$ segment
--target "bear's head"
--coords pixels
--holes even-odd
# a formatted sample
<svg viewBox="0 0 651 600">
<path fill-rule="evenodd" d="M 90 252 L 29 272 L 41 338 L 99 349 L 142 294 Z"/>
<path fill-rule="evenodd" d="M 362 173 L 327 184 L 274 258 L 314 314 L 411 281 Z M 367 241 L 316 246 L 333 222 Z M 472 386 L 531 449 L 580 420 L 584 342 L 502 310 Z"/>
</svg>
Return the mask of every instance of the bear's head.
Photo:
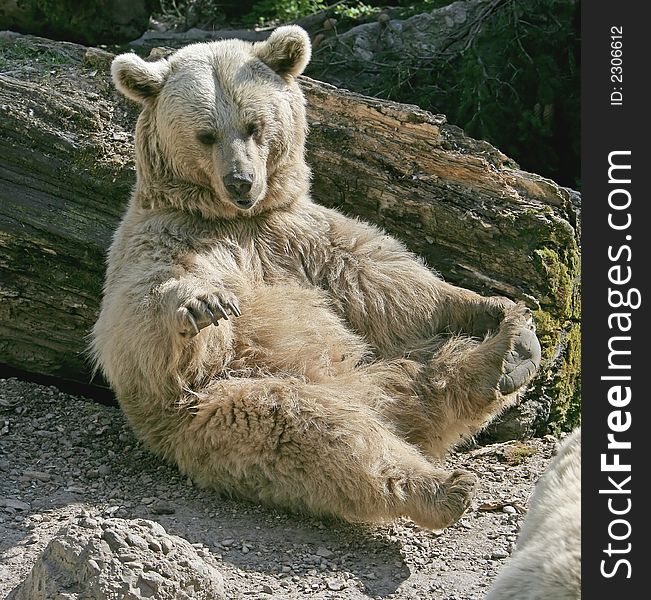
<svg viewBox="0 0 651 600">
<path fill-rule="evenodd" d="M 136 159 L 138 178 L 135 197 L 143 206 L 174 209 L 198 213 L 207 218 L 236 218 L 287 205 L 308 193 L 310 176 L 304 157 L 306 127 L 305 100 L 296 80 L 310 60 L 311 48 L 308 34 L 297 25 L 277 28 L 266 41 L 256 43 L 228 40 L 190 45 L 161 60 L 148 62 L 133 54 L 121 54 L 113 60 L 112 73 L 116 87 L 126 96 L 143 104 L 136 130 Z"/>
</svg>

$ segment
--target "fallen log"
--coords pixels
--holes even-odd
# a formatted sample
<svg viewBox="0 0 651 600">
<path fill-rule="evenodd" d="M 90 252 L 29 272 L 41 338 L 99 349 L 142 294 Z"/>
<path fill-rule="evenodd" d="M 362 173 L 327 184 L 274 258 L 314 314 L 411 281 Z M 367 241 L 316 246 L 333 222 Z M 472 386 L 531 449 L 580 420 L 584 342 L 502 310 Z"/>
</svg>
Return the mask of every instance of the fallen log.
<svg viewBox="0 0 651 600">
<path fill-rule="evenodd" d="M 525 301 L 534 311 L 545 355 L 543 368 L 525 395 L 524 403 L 495 432 L 498 437 L 523 436 L 543 427 L 550 419 L 560 425 L 573 424 L 578 415 L 579 333 L 579 264 L 577 195 L 544 178 L 524 171 L 488 143 L 471 139 L 440 116 L 416 108 L 358 95 L 305 78 L 302 83 L 308 99 L 310 128 L 308 157 L 314 173 L 313 194 L 317 201 L 377 223 L 402 239 L 448 280 L 486 294 L 498 294 Z M 0 363 L 13 368 L 81 382 L 90 382 L 90 370 L 84 354 L 88 333 L 98 313 L 104 269 L 104 255 L 135 178 L 133 163 L 133 130 L 138 108 L 119 97 L 112 87 L 108 71 L 111 54 L 69 43 L 5 34 L 0 43 Z"/>
</svg>

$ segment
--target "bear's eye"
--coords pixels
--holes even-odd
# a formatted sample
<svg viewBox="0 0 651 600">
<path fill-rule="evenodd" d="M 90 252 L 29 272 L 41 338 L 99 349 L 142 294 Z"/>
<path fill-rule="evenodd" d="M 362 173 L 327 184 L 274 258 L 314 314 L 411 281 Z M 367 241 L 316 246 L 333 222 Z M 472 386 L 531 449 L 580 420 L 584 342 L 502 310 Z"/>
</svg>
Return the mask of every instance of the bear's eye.
<svg viewBox="0 0 651 600">
<path fill-rule="evenodd" d="M 260 137 L 262 130 L 262 124 L 258 122 L 251 122 L 246 126 L 245 130 L 247 137 Z"/>
<path fill-rule="evenodd" d="M 216 143 L 218 138 L 216 132 L 209 130 L 202 130 L 197 133 L 197 138 L 200 143 L 208 146 L 212 145 Z"/>
</svg>

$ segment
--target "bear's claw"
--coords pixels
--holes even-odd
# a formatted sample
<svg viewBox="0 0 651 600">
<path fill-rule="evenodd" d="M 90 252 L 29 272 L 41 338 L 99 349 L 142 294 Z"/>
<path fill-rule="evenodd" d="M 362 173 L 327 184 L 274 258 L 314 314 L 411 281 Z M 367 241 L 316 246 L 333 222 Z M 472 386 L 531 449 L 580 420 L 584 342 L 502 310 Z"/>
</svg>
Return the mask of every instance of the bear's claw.
<svg viewBox="0 0 651 600">
<path fill-rule="evenodd" d="M 236 305 L 229 301 L 228 303 L 227 301 L 227 305 L 232 314 L 233 314 L 237 317 L 241 317 L 241 313 L 239 309 Z"/>
<path fill-rule="evenodd" d="M 239 317 L 241 313 L 236 301 L 232 294 L 227 294 L 224 290 L 217 293 L 201 293 L 183 303 L 177 310 L 177 317 L 180 323 L 181 332 L 185 335 L 195 336 L 204 328 L 211 324 L 218 326 L 221 319 L 229 320 L 229 314 Z"/>
<path fill-rule="evenodd" d="M 499 389 L 502 394 L 511 394 L 523 386 L 531 380 L 540 366 L 541 356 L 541 347 L 534 330 L 529 326 L 523 326 L 514 339 L 513 349 L 508 352 L 504 359 L 504 372 L 499 380 Z"/>
</svg>

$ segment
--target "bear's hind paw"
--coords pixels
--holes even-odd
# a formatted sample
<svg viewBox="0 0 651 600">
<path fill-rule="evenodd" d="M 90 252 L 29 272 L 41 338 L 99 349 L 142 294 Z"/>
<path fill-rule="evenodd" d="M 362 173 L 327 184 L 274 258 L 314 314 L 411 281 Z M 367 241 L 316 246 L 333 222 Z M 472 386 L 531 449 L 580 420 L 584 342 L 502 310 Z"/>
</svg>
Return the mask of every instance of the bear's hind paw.
<svg viewBox="0 0 651 600">
<path fill-rule="evenodd" d="M 514 335 L 513 347 L 504 357 L 503 373 L 499 380 L 499 389 L 502 394 L 507 395 L 514 392 L 529 382 L 534 376 L 540 366 L 541 358 L 541 347 L 535 332 L 525 325 Z"/>
<path fill-rule="evenodd" d="M 478 481 L 477 476 L 468 471 L 459 469 L 449 473 L 443 481 L 438 480 L 429 484 L 424 488 L 415 511 L 409 515 L 416 523 L 425 528 L 433 530 L 441 530 L 457 522 L 470 506 Z"/>
</svg>

